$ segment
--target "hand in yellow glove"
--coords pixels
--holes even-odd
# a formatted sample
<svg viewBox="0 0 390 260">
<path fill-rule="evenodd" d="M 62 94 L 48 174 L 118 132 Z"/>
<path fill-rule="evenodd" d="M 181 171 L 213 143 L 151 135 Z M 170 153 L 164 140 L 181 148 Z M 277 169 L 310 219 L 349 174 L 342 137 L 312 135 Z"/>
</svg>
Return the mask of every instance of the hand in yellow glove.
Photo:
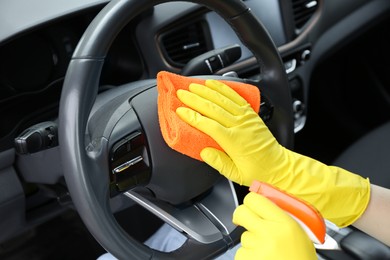
<svg viewBox="0 0 390 260">
<path fill-rule="evenodd" d="M 300 198 L 315 206 L 325 218 L 340 226 L 346 226 L 354 222 L 364 211 L 368 203 L 370 194 L 370 185 L 368 180 L 337 167 L 328 166 L 308 157 L 293 152 L 280 145 L 258 115 L 244 99 L 228 86 L 218 81 L 212 80 L 206 80 L 205 85 L 191 84 L 188 91 L 178 90 L 177 95 L 180 100 L 190 108 L 179 107 L 176 112 L 184 121 L 213 138 L 222 148 L 224 152 L 211 148 L 202 149 L 201 155 L 202 159 L 229 179 L 239 184 L 249 186 L 254 179 L 267 182 Z"/>
<path fill-rule="evenodd" d="M 294 260 L 317 259 L 316 253 L 312 242 L 304 231 L 295 220 L 272 202 L 263 196 L 250 192 L 244 199 L 244 203 L 237 208 L 233 215 L 233 222 L 237 225 L 243 226 L 246 230 L 241 237 L 241 246 L 238 250 L 235 256 L 235 260 L 264 259 L 290 259 Z"/>
</svg>

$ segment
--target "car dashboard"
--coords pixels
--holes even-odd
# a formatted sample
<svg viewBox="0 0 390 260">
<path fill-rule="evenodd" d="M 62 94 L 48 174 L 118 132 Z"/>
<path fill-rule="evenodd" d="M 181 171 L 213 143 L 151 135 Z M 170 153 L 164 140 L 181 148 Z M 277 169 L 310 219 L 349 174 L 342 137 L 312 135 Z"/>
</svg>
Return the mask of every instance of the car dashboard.
<svg viewBox="0 0 390 260">
<path fill-rule="evenodd" d="M 61 213 L 69 203 L 57 143 L 44 146 L 22 149 L 14 143 L 32 127 L 45 122 L 56 128 L 60 98 L 67 67 L 82 35 L 92 20 L 108 1 L 88 0 L 55 1 L 49 0 L 24 1 L 20 0 L 7 0 L 0 3 L 0 195 L 0 241 L 3 242 L 26 230 L 46 221 Z M 169 71 L 180 74 L 185 65 L 194 58 L 209 51 L 237 44 L 241 46 L 242 56 L 232 63 L 209 73 L 221 75 L 233 73 L 239 77 L 256 79 L 261 77 L 258 62 L 250 50 L 245 47 L 230 27 L 219 15 L 191 2 L 171 2 L 158 5 L 135 18 L 117 36 L 106 58 L 100 82 L 100 92 L 134 81 L 155 78 L 159 71 Z M 303 129 L 310 108 L 307 103 L 312 72 L 324 59 L 388 16 L 390 5 L 388 0 L 316 0 L 245 0 L 244 2 L 264 25 L 278 49 L 288 77 L 293 100 L 294 126 L 296 134 Z"/>
</svg>

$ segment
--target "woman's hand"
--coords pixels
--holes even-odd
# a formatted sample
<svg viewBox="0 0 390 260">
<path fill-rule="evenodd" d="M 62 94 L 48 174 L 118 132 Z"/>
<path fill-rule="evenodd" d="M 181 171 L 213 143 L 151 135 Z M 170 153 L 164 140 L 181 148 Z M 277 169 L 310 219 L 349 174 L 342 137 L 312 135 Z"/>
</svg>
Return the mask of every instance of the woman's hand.
<svg viewBox="0 0 390 260">
<path fill-rule="evenodd" d="M 235 257 L 236 260 L 261 259 L 289 259 L 296 260 L 317 259 L 316 253 L 313 244 L 305 232 L 294 219 L 268 199 L 256 193 L 250 192 L 244 199 L 244 203 L 237 208 L 233 215 L 233 222 L 237 225 L 243 226 L 246 230 L 241 237 L 241 246 L 238 250 Z"/>
<path fill-rule="evenodd" d="M 367 206 L 370 196 L 370 187 L 369 180 L 340 168 L 326 165 L 318 161 L 291 151 L 281 146 L 274 137 L 262 120 L 245 99 L 228 86 L 216 80 L 206 80 L 205 85 L 193 84 L 189 85 L 189 91 L 179 90 L 176 96 L 190 108 L 179 107 L 176 111 L 180 118 L 192 126 L 198 129 L 211 137 L 222 147 L 223 151 L 212 148 L 204 148 L 200 154 L 203 160 L 229 179 L 239 184 L 249 186 L 255 179 L 269 183 L 306 201 L 317 208 L 321 213 L 323 217 L 342 227 L 351 224 L 361 216 Z"/>
</svg>

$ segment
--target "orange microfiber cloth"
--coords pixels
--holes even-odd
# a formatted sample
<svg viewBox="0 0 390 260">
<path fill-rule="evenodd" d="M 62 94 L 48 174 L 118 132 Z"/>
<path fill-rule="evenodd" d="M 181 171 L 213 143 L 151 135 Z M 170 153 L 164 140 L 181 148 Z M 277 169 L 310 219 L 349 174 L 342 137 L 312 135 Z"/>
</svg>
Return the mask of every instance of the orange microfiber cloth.
<svg viewBox="0 0 390 260">
<path fill-rule="evenodd" d="M 188 90 L 191 83 L 205 84 L 205 79 L 186 77 L 163 71 L 158 73 L 157 78 L 158 100 L 158 115 L 161 132 L 164 139 L 168 146 L 177 151 L 191 157 L 201 161 L 200 152 L 207 147 L 211 147 L 223 150 L 212 138 L 195 128 L 189 125 L 180 119 L 175 112 L 178 107 L 185 106 L 176 96 L 176 91 L 179 89 L 183 89 Z M 237 82 L 220 80 L 225 84 L 229 86 L 233 89 L 250 103 L 253 109 L 258 113 L 260 108 L 260 93 L 257 87 L 248 84 Z"/>
</svg>

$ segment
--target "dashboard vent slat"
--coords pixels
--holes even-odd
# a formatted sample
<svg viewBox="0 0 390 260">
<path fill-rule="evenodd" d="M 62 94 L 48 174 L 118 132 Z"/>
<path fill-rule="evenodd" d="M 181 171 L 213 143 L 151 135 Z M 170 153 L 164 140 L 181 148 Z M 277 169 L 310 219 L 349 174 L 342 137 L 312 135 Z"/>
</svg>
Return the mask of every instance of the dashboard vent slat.
<svg viewBox="0 0 390 260">
<path fill-rule="evenodd" d="M 184 67 L 185 64 L 193 58 L 206 52 L 209 50 L 209 45 L 207 41 L 206 34 L 205 25 L 200 21 L 195 23 L 189 24 L 177 29 L 169 31 L 161 35 L 161 40 L 163 52 L 165 55 L 169 63 L 177 67 Z"/>
<path fill-rule="evenodd" d="M 298 32 L 304 27 L 311 18 L 318 7 L 318 1 L 312 0 L 292 0 L 293 12 L 294 17 L 295 27 Z"/>
</svg>

